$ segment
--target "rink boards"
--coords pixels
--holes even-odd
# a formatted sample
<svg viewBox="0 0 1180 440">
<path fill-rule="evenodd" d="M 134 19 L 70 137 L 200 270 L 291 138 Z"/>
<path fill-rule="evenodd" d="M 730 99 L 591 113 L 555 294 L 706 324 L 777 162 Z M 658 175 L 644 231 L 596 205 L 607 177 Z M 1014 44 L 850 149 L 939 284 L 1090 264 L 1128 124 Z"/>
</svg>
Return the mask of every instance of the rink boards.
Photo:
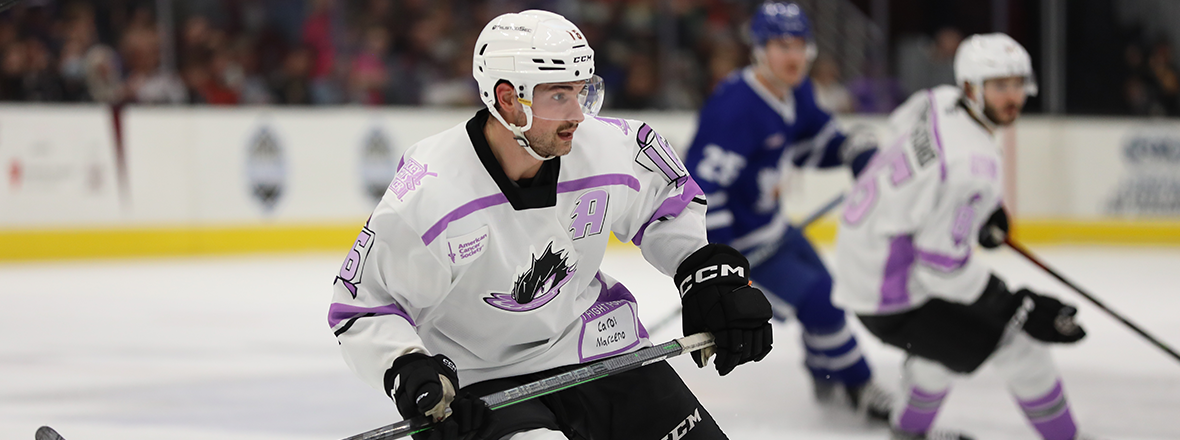
<svg viewBox="0 0 1180 440">
<path fill-rule="evenodd" d="M 222 253 L 346 248 L 394 175 L 401 153 L 415 142 L 467 120 L 475 109 L 431 110 L 407 108 L 127 107 L 117 111 L 103 106 L 8 106 L 0 109 L 0 260 L 100 256 Z M 1180 123 L 1139 119 L 1027 117 L 997 137 L 1011 172 L 1006 181 L 1006 203 L 1017 214 L 1017 234 L 1026 241 L 1180 244 Z M 785 201 L 793 217 L 801 217 L 851 185 L 846 170 L 801 173 L 787 179 Z M 681 150 L 689 143 L 697 123 L 695 114 L 685 112 L 614 113 L 647 121 Z M 880 130 L 883 117 L 852 117 L 844 125 Z M 827 240 L 835 235 L 835 224 L 827 220 L 809 231 L 816 239 Z"/>
</svg>

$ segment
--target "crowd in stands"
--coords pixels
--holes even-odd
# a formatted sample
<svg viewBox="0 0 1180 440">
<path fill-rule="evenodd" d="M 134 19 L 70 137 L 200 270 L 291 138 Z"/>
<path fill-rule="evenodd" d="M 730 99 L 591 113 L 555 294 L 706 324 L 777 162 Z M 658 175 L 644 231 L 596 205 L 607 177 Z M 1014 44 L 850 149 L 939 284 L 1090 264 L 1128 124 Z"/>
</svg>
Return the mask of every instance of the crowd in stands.
<svg viewBox="0 0 1180 440">
<path fill-rule="evenodd" d="M 621 109 L 698 109 L 716 83 L 751 60 L 740 32 L 757 0 L 246 0 L 26 0 L 0 15 L 0 101 L 167 104 L 254 105 L 266 104 L 475 106 L 477 94 L 471 75 L 471 48 L 484 23 L 503 12 L 539 7 L 561 13 L 579 25 L 597 53 L 598 72 L 607 83 L 607 107 Z M 837 63 L 821 54 L 811 73 L 821 104 L 838 113 L 887 113 L 916 89 L 953 82 L 953 51 L 964 35 L 950 26 L 894 43 L 892 68 L 883 59 L 871 59 L 861 77 L 843 79 Z M 1180 115 L 1180 81 L 1169 44 L 1165 41 L 1149 46 L 1134 44 L 1127 46 L 1126 114 Z"/>
</svg>

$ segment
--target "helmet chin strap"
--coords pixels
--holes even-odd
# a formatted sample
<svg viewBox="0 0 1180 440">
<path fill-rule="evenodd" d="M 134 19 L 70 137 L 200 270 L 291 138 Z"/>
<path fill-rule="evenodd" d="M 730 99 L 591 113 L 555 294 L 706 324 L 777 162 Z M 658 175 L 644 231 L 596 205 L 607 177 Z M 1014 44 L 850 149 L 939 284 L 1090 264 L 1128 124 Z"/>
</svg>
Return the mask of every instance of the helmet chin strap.
<svg viewBox="0 0 1180 440">
<path fill-rule="evenodd" d="M 498 111 L 493 111 L 492 114 L 501 124 L 511 132 L 515 141 L 531 156 L 537 160 L 542 161 L 550 160 L 558 156 L 542 156 L 533 149 L 530 142 L 524 134 L 531 126 L 531 115 L 526 113 L 526 118 L 527 122 L 524 128 L 506 121 Z"/>
<path fill-rule="evenodd" d="M 985 106 L 982 95 L 982 83 L 967 82 L 971 85 L 973 93 L 969 94 L 964 90 L 963 98 L 969 111 L 975 120 L 982 125 L 989 131 L 994 131 L 998 128 L 998 124 L 986 115 Z M 972 97 L 976 94 L 980 95 L 978 99 Z"/>
</svg>

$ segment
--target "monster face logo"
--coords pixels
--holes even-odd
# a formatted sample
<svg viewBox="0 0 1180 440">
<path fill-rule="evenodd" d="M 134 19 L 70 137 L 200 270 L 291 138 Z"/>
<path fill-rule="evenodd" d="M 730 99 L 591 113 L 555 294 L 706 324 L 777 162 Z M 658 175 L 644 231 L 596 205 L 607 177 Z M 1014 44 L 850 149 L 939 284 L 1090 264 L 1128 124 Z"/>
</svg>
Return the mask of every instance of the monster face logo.
<svg viewBox="0 0 1180 440">
<path fill-rule="evenodd" d="M 577 267 L 568 263 L 568 256 L 559 251 L 554 252 L 552 240 L 539 256 L 533 258 L 530 266 L 520 274 L 515 281 L 512 293 L 494 293 L 484 299 L 489 305 L 504 310 L 518 312 L 530 311 L 543 306 L 552 300 L 559 293 L 561 288 L 571 279 Z"/>
</svg>

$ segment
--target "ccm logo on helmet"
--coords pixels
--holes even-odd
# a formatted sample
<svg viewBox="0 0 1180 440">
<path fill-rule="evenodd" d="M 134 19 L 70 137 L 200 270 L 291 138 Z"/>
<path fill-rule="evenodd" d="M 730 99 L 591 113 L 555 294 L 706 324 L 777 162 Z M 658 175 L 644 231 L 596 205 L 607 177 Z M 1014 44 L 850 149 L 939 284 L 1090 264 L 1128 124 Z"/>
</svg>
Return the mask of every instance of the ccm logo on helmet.
<svg viewBox="0 0 1180 440">
<path fill-rule="evenodd" d="M 590 55 L 583 55 L 585 56 L 580 56 L 574 57 L 573 62 L 574 63 L 580 63 L 585 62 L 590 60 L 592 56 Z"/>
<path fill-rule="evenodd" d="M 699 284 L 705 281 L 715 278 L 719 276 L 723 277 L 735 274 L 745 279 L 744 267 L 738 266 L 732 266 L 728 264 L 720 264 L 700 268 L 695 273 L 681 281 L 680 286 L 680 295 L 683 297 L 686 292 L 690 289 L 692 283 Z"/>
</svg>

